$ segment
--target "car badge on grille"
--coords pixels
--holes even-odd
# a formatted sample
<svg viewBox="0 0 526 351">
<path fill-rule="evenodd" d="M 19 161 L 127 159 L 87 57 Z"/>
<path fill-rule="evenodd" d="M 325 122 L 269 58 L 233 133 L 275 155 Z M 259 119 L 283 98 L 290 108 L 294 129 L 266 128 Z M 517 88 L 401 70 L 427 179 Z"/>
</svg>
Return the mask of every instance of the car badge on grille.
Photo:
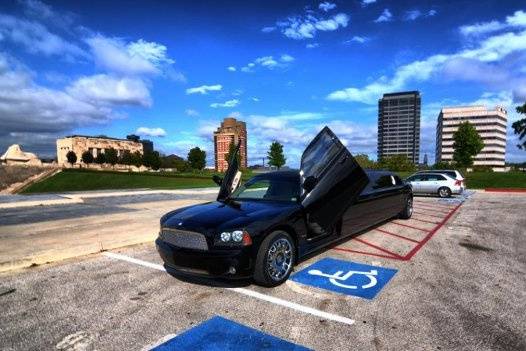
<svg viewBox="0 0 526 351">
<path fill-rule="evenodd" d="M 178 226 L 180 226 L 184 223 L 182 222 L 180 222 L 179 221 Z"/>
</svg>

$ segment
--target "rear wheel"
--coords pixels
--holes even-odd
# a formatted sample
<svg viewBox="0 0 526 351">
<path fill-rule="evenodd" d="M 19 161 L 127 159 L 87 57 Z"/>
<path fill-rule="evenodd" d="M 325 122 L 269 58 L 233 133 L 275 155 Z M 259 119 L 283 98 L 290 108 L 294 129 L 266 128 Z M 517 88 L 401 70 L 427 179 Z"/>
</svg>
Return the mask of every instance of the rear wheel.
<svg viewBox="0 0 526 351">
<path fill-rule="evenodd" d="M 399 214 L 399 218 L 403 219 L 407 219 L 411 218 L 413 211 L 413 198 L 410 196 L 408 196 L 406 200 L 405 206 L 401 213 Z"/>
<path fill-rule="evenodd" d="M 446 198 L 451 196 L 452 192 L 451 191 L 448 187 L 442 187 L 438 189 L 438 196 L 442 198 Z"/>
<path fill-rule="evenodd" d="M 281 284 L 287 280 L 292 270 L 295 260 L 295 247 L 294 242 L 290 235 L 283 231 L 274 231 L 264 239 L 258 251 L 254 272 L 254 279 L 257 284 L 268 287 L 273 287 Z"/>
</svg>

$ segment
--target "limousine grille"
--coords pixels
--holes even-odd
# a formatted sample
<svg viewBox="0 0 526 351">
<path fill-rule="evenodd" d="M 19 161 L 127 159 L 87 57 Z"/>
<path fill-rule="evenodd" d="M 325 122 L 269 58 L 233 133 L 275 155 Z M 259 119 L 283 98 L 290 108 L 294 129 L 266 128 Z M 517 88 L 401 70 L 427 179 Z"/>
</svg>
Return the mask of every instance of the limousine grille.
<svg viewBox="0 0 526 351">
<path fill-rule="evenodd" d="M 207 251 L 208 247 L 206 239 L 204 235 L 200 233 L 190 231 L 182 230 L 175 229 L 163 228 L 161 234 L 164 241 L 177 247 Z"/>
</svg>

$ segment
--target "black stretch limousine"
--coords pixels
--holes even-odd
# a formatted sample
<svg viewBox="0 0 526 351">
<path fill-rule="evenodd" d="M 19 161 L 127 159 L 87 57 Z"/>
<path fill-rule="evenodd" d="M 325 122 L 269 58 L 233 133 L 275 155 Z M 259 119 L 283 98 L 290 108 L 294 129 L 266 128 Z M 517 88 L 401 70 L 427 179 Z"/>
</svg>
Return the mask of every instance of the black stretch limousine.
<svg viewBox="0 0 526 351">
<path fill-rule="evenodd" d="M 384 171 L 364 171 L 332 131 L 326 126 L 311 142 L 302 154 L 300 171 L 279 171 L 258 175 L 239 186 L 241 176 L 236 155 L 230 161 L 224 179 L 214 178 L 221 187 L 216 201 L 178 209 L 168 213 L 161 218 L 159 236 L 156 241 L 156 245 L 168 271 L 177 274 L 198 276 L 236 278 L 253 277 L 256 283 L 265 286 L 275 286 L 284 282 L 290 274 L 294 265 L 305 256 L 333 243 L 393 217 L 410 218 L 412 214 L 412 190 L 396 174 Z"/>
</svg>

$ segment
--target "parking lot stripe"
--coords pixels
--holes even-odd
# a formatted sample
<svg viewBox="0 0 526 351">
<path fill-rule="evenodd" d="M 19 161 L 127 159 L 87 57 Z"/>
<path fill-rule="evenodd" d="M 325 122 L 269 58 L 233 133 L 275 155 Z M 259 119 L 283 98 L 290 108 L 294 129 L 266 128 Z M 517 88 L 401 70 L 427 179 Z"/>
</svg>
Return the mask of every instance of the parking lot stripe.
<svg viewBox="0 0 526 351">
<path fill-rule="evenodd" d="M 379 232 L 403 239 L 414 243 L 419 243 L 419 241 L 403 236 L 398 234 L 392 233 L 388 231 L 378 228 L 373 229 Z"/>
<path fill-rule="evenodd" d="M 357 241 L 363 244 L 367 245 L 385 253 L 386 253 L 394 257 L 401 258 L 402 258 L 402 256 L 376 245 L 370 243 L 362 239 L 358 238 L 354 238 L 353 240 Z"/>
<path fill-rule="evenodd" d="M 411 220 L 414 220 L 426 223 L 434 224 L 438 224 L 441 222 L 436 222 L 427 220 L 419 219 L 420 218 L 411 217 Z"/>
<path fill-rule="evenodd" d="M 447 216 L 447 213 L 443 213 L 442 215 L 437 215 L 436 213 L 434 214 L 430 214 L 428 213 L 415 210 L 414 209 L 413 213 L 422 215 L 436 218 L 443 219 L 446 214 Z"/>
<path fill-rule="evenodd" d="M 432 204 L 428 202 L 420 201 L 414 201 L 414 204 L 417 205 L 429 205 L 433 207 L 440 208 L 448 209 L 450 210 L 454 208 L 454 206 L 449 205 L 445 205 L 436 203 L 432 203 Z"/>
<path fill-rule="evenodd" d="M 406 227 L 422 231 L 426 232 L 430 232 L 432 230 L 428 229 L 425 229 L 413 226 L 406 224 L 393 221 L 389 223 L 391 223 Z"/>
<path fill-rule="evenodd" d="M 349 318 L 326 312 L 285 300 L 264 294 L 251 290 L 243 288 L 224 288 L 227 290 L 233 291 L 237 293 L 252 297 L 269 302 L 301 312 L 313 315 L 322 318 L 350 325 L 354 324 L 354 320 Z M 162 265 L 149 262 L 123 255 L 111 252 L 103 252 L 103 255 L 115 259 L 120 260 L 150 268 L 162 271 L 166 271 Z"/>
<path fill-rule="evenodd" d="M 463 203 L 459 203 L 447 216 L 445 216 L 443 220 L 431 230 L 427 236 L 404 257 L 404 260 L 410 260 L 422 246 L 426 244 L 433 236 L 451 217 L 460 207 Z"/>
<path fill-rule="evenodd" d="M 414 208 L 419 210 L 421 209 L 425 211 L 425 210 L 432 211 L 439 213 L 442 213 L 447 214 L 451 209 L 434 208 L 430 207 L 426 207 L 418 205 Z"/>
<path fill-rule="evenodd" d="M 374 253 L 357 250 L 349 249 L 339 247 L 335 247 L 331 249 L 333 250 L 340 251 L 350 253 L 362 254 L 365 255 L 377 257 L 391 259 L 401 259 L 398 257 L 389 255 L 385 255 Z"/>
</svg>

